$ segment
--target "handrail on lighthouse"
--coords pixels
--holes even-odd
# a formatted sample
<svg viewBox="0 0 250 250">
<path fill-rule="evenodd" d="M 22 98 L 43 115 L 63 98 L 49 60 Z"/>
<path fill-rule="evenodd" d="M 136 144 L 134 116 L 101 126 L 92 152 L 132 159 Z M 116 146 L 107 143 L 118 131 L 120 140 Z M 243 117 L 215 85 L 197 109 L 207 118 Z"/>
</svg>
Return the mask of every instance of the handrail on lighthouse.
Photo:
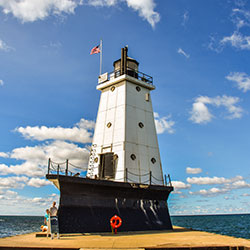
<svg viewBox="0 0 250 250">
<path fill-rule="evenodd" d="M 153 77 L 139 71 L 138 72 L 138 67 L 139 63 L 134 59 L 130 57 L 128 57 L 128 48 L 126 45 L 125 47 L 121 49 L 121 58 L 115 61 L 113 65 L 114 65 L 114 71 L 113 71 L 109 73 L 105 73 L 99 76 L 99 84 L 101 84 L 105 82 L 113 79 L 123 75 L 127 75 L 135 78 L 144 82 L 148 84 L 153 85 Z"/>
</svg>

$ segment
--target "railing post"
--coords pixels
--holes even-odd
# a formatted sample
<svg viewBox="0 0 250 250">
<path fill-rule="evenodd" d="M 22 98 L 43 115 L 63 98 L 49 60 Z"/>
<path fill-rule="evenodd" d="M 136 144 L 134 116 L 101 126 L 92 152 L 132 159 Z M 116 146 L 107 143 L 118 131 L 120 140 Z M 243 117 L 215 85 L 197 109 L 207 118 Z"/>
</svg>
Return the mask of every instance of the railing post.
<svg viewBox="0 0 250 250">
<path fill-rule="evenodd" d="M 48 174 L 50 174 L 50 169 L 51 159 L 49 157 L 48 162 Z"/>
<path fill-rule="evenodd" d="M 60 165 L 58 163 L 57 171 L 57 175 L 59 175 L 59 171 Z"/>
<path fill-rule="evenodd" d="M 164 177 L 165 181 L 165 182 L 166 187 L 168 183 L 167 182 L 167 178 L 165 173 Z"/>
<path fill-rule="evenodd" d="M 68 158 L 66 161 L 66 168 L 65 175 L 68 176 Z"/>
<path fill-rule="evenodd" d="M 128 178 L 128 171 L 126 167 L 125 172 L 124 181 L 127 182 Z"/>
<path fill-rule="evenodd" d="M 170 175 L 168 173 L 168 177 L 170 186 L 172 186 Z"/>
<path fill-rule="evenodd" d="M 150 171 L 150 175 L 149 178 L 150 176 L 149 180 L 150 186 L 152 182 L 152 171 Z"/>
</svg>

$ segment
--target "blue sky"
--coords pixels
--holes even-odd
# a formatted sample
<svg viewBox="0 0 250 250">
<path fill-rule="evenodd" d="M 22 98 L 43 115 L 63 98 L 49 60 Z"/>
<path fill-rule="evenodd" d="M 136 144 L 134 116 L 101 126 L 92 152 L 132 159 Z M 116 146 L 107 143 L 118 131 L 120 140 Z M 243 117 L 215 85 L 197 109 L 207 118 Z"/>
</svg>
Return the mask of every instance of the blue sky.
<svg viewBox="0 0 250 250">
<path fill-rule="evenodd" d="M 250 105 L 250 3 L 246 0 L 211 1 L 189 0 L 162 1 L 150 0 L 18 0 L 0 0 L 0 196 L 0 214 L 21 214 L 42 215 L 44 211 L 59 195 L 57 189 L 44 179 L 49 156 L 55 161 L 63 161 L 67 158 L 77 166 L 86 167 L 100 95 L 96 88 L 99 71 L 99 55 L 90 55 L 90 51 L 103 38 L 103 72 L 111 72 L 113 61 L 119 58 L 121 46 L 129 45 L 129 55 L 140 62 L 140 71 L 153 76 L 156 89 L 152 94 L 152 98 L 164 174 L 170 174 L 175 188 L 169 199 L 170 213 L 174 215 L 182 214 L 249 213 L 250 201 L 250 135 L 249 131 L 250 123 L 249 109 Z"/>
</svg>

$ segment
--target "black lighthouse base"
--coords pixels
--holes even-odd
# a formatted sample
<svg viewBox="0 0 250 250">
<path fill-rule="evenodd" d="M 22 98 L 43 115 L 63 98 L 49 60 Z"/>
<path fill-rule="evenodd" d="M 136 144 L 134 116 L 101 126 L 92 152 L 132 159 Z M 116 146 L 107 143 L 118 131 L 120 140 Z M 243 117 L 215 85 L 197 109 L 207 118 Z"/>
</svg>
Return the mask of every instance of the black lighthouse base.
<svg viewBox="0 0 250 250">
<path fill-rule="evenodd" d="M 111 232 L 110 218 L 116 214 L 122 219 L 122 225 L 117 231 L 134 231 L 161 230 L 172 229 L 172 226 L 167 205 L 167 201 L 169 194 L 174 188 L 170 186 L 146 185 L 111 181 L 105 180 L 98 180 L 78 177 L 58 175 L 52 175 L 50 174 L 45 177 L 54 183 L 60 190 L 60 201 L 58 213 L 59 225 L 59 233 L 76 233 L 99 232 Z"/>
</svg>

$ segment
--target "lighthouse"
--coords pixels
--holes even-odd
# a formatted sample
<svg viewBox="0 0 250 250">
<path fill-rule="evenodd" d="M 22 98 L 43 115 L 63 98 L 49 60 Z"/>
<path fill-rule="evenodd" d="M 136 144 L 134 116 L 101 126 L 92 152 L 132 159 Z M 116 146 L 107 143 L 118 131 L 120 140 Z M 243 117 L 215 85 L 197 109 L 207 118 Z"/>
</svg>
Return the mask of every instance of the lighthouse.
<svg viewBox="0 0 250 250">
<path fill-rule="evenodd" d="M 138 68 L 139 64 L 135 59 L 128 57 L 128 48 L 126 47 L 121 49 L 121 58 L 113 63 L 114 71 L 110 74 L 104 74 L 99 77 L 99 83 L 96 89 L 101 91 L 100 101 L 91 151 L 87 176 L 90 178 L 95 178 L 134 183 L 138 183 L 163 185 L 164 181 L 155 125 L 150 92 L 155 89 L 152 77 L 140 72 Z"/>
<path fill-rule="evenodd" d="M 74 233 L 111 232 L 110 219 L 119 216 L 123 222 L 118 231 L 139 231 L 172 229 L 167 202 L 169 195 L 173 190 L 169 176 L 163 175 L 159 150 L 152 106 L 151 91 L 155 89 L 152 77 L 139 71 L 139 64 L 135 59 L 128 57 L 128 48 L 121 48 L 121 58 L 113 62 L 113 72 L 100 75 L 98 79 L 97 90 L 101 92 L 100 100 L 93 139 L 90 154 L 87 175 L 82 177 L 80 173 L 70 174 L 68 167 L 70 160 L 66 160 L 65 169 L 58 163 L 56 169 L 53 162 L 49 160 L 47 177 L 60 191 L 60 197 L 58 215 L 60 233 Z"/>
</svg>

